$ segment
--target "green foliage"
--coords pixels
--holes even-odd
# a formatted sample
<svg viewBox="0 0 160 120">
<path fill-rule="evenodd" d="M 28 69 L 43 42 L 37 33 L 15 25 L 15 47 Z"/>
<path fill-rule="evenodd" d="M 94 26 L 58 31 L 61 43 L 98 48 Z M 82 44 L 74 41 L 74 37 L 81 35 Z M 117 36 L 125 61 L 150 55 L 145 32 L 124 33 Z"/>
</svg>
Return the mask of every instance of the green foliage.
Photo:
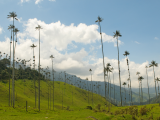
<svg viewBox="0 0 160 120">
<path fill-rule="evenodd" d="M 96 106 L 96 110 L 97 108 L 100 112 L 101 108 L 101 104 L 99 104 Z"/>
<path fill-rule="evenodd" d="M 145 107 L 147 106 L 142 106 L 144 107 L 141 107 L 139 112 L 141 116 L 142 115 L 146 115 L 148 111 L 149 110 Z"/>
<path fill-rule="evenodd" d="M 92 110 L 92 106 L 87 106 L 86 109 Z"/>
</svg>

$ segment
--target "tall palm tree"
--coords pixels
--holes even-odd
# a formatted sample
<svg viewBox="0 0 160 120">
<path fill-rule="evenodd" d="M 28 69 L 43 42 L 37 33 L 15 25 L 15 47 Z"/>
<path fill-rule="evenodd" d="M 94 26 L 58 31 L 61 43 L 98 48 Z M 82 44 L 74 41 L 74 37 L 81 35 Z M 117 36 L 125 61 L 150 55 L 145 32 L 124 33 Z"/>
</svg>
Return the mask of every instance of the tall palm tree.
<svg viewBox="0 0 160 120">
<path fill-rule="evenodd" d="M 110 68 L 111 64 L 110 66 L 110 63 L 107 63 L 106 65 L 105 72 L 107 72 L 108 84 L 108 100 L 109 98 L 109 80 L 108 73 L 111 72 L 112 72 Z M 108 103 L 108 111 L 110 111 L 110 103 Z M 106 92 L 106 88 L 105 86 L 105 90 Z M 111 99 L 111 98 L 110 97 L 110 99 Z"/>
<path fill-rule="evenodd" d="M 100 21 L 101 23 L 103 19 L 99 16 L 98 15 L 98 20 L 95 21 L 96 23 L 97 21 L 100 28 L 101 41 L 102 49 L 103 63 L 103 67 L 104 79 L 104 83 L 105 81 L 105 66 L 104 57 L 103 44 L 102 36 L 101 29 Z M 106 90 L 106 89 L 105 88 L 105 90 Z M 105 91 L 105 93 L 106 93 L 106 92 Z"/>
<path fill-rule="evenodd" d="M 125 88 L 126 82 L 123 82 L 122 86 L 123 85 L 124 85 L 125 97 L 125 106 L 126 104 L 126 92 Z"/>
<path fill-rule="evenodd" d="M 147 81 L 148 91 L 149 103 L 150 105 L 150 100 L 149 87 L 148 78 L 148 74 L 147 70 L 148 66 L 145 66 L 146 70 L 147 77 Z"/>
<path fill-rule="evenodd" d="M 14 85 L 14 33 L 13 36 L 13 63 L 12 76 L 12 94 L 13 92 L 12 97 L 13 103 L 13 107 L 14 109 L 15 101 L 15 95 L 14 88 L 15 90 Z M 13 26 L 14 26 L 14 19 L 17 20 L 19 20 L 17 18 L 17 14 L 14 12 L 9 12 L 9 15 L 7 15 L 8 17 L 6 18 L 12 18 L 13 20 Z M 14 27 L 13 27 L 13 31 L 14 31 Z"/>
<path fill-rule="evenodd" d="M 89 89 L 88 82 L 88 78 L 86 78 L 88 90 L 88 106 L 89 104 Z"/>
<path fill-rule="evenodd" d="M 132 102 L 132 95 L 131 82 L 130 73 L 129 68 L 129 64 L 128 57 L 127 56 L 131 54 L 127 51 L 124 51 L 126 52 L 122 55 L 126 56 L 126 58 L 128 69 L 129 78 L 130 84 L 130 91 L 129 96 L 131 93 L 131 104 Z M 130 95 L 129 98 L 130 100 Z"/>
<path fill-rule="evenodd" d="M 116 30 L 116 34 L 115 32 L 113 38 L 115 38 L 116 36 L 117 40 L 117 44 L 118 58 L 118 65 L 119 77 L 120 91 L 121 103 L 121 107 L 122 105 L 122 101 L 121 88 L 121 84 L 120 71 L 120 65 L 119 56 L 119 52 L 118 41 L 118 37 L 121 37 L 122 36 L 119 31 Z"/>
<path fill-rule="evenodd" d="M 89 69 L 91 75 L 91 79 L 92 89 L 92 108 L 93 106 L 93 89 L 92 76 L 92 69 Z"/>
<path fill-rule="evenodd" d="M 114 91 L 114 104 L 115 102 L 115 90 L 114 77 L 114 71 L 113 73 L 114 69 L 112 66 L 111 70 L 113 75 L 113 79 Z"/>
<path fill-rule="evenodd" d="M 10 58 L 9 56 L 10 62 L 10 70 L 11 68 L 11 49 L 12 37 L 12 30 L 14 27 L 15 26 L 12 25 L 8 26 L 8 30 L 11 30 L 11 34 L 10 47 Z M 10 77 L 9 80 L 9 107 L 10 105 L 10 95 L 11 97 L 10 92 Z M 11 73 L 10 72 L 10 74 L 11 74 Z"/>
<path fill-rule="evenodd" d="M 139 102 L 140 100 L 140 83 L 138 79 L 139 87 Z M 136 76 L 137 74 L 139 79 L 139 76 L 140 72 L 136 72 Z"/>
<path fill-rule="evenodd" d="M 154 77 L 155 87 L 156 97 L 157 99 L 157 94 L 156 85 L 155 76 L 154 67 L 158 67 L 158 63 L 155 62 L 157 61 L 152 60 L 151 64 L 149 64 L 149 67 L 153 67 L 153 71 Z"/>
<path fill-rule="evenodd" d="M 29 47 L 33 48 L 33 56 L 34 68 L 33 68 L 35 72 L 35 61 L 34 48 L 38 46 L 35 45 L 33 44 Z M 34 71 L 34 75 L 33 79 L 34 77 L 34 82 L 35 94 L 35 109 L 36 107 L 36 96 L 37 98 L 36 91 L 36 85 L 35 81 L 36 83 L 35 77 L 35 73 Z"/>
<path fill-rule="evenodd" d="M 145 79 L 141 76 L 139 76 L 138 79 L 140 81 L 141 85 L 141 101 L 143 104 L 143 94 L 142 91 L 143 93 L 142 88 L 142 79 Z"/>
<path fill-rule="evenodd" d="M 160 78 L 157 77 L 155 80 L 157 81 L 158 87 L 158 92 L 159 92 L 159 86 L 158 81 L 160 81 Z M 160 103 L 159 101 L 159 105 L 160 107 Z M 159 94 L 159 93 L 158 93 L 158 94 Z"/>
<path fill-rule="evenodd" d="M 53 58 L 54 58 L 52 54 L 50 57 L 52 61 L 52 70 L 53 82 L 53 111 L 54 109 L 54 78 L 53 65 Z"/>
<path fill-rule="evenodd" d="M 42 29 L 42 28 L 39 24 L 38 27 L 35 27 L 36 30 L 39 30 L 39 65 L 38 70 L 39 68 L 38 72 L 39 70 L 39 74 L 38 87 L 38 108 L 40 112 L 40 29 Z"/>
</svg>

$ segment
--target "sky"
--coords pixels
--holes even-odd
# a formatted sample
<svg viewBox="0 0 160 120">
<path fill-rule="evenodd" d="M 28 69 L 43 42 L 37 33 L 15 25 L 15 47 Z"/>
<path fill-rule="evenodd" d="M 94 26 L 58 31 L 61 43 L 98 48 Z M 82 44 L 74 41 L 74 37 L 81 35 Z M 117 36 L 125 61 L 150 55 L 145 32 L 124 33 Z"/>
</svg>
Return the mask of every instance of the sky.
<svg viewBox="0 0 160 120">
<path fill-rule="evenodd" d="M 91 80 L 89 69 L 92 69 L 93 81 L 103 81 L 103 65 L 101 41 L 99 31 L 99 26 L 95 22 L 98 16 L 104 19 L 101 23 L 102 35 L 104 50 L 105 64 L 110 63 L 114 70 L 114 80 L 116 85 L 119 85 L 118 72 L 118 62 L 117 41 L 113 36 L 115 31 L 119 30 L 122 36 L 119 39 L 119 52 L 121 75 L 121 82 L 127 82 L 128 75 L 126 59 L 124 55 L 124 51 L 129 51 L 130 55 L 128 56 L 129 60 L 132 85 L 134 87 L 138 87 L 138 77 L 135 72 L 139 71 L 144 78 L 143 83 L 143 87 L 147 87 L 147 79 L 145 66 L 150 64 L 153 59 L 159 64 L 160 62 L 159 50 L 160 38 L 160 24 L 158 24 L 160 20 L 159 11 L 160 0 L 149 1 L 151 0 L 136 0 L 132 1 L 126 0 L 74 0 L 0 0 L 0 9 L 1 13 L 0 26 L 0 51 L 3 53 L 10 54 L 10 41 L 11 31 L 8 30 L 8 26 L 13 23 L 12 19 L 6 19 L 10 12 L 16 12 L 19 21 L 15 21 L 15 27 L 20 30 L 17 35 L 16 58 L 29 60 L 33 58 L 33 51 L 30 47 L 33 43 L 38 46 L 35 49 L 36 64 L 38 64 L 39 36 L 39 32 L 34 28 L 41 24 L 42 28 L 40 34 L 40 42 L 41 64 L 44 69 L 48 66 L 51 70 L 51 62 L 50 55 L 54 55 L 54 71 L 66 71 L 67 73 L 75 75 L 84 79 L 88 78 Z M 148 68 L 149 83 L 150 87 L 154 87 L 153 68 Z M 159 77 L 160 69 L 158 66 L 155 70 L 155 76 Z"/>
</svg>

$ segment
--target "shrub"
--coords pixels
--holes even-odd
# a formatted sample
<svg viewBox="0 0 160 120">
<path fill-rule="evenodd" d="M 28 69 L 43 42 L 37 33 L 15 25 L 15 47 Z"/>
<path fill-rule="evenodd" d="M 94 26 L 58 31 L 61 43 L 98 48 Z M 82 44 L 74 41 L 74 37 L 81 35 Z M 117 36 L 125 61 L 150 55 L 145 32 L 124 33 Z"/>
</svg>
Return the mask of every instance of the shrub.
<svg viewBox="0 0 160 120">
<path fill-rule="evenodd" d="M 147 110 L 146 106 L 142 107 L 141 106 L 139 113 L 142 115 L 146 115 L 148 111 L 148 108 Z"/>
<path fill-rule="evenodd" d="M 151 114 L 148 119 L 148 120 L 152 120 L 153 118 L 153 113 L 151 113 Z"/>
<path fill-rule="evenodd" d="M 160 120 L 160 116 L 156 118 L 156 120 Z"/>
<path fill-rule="evenodd" d="M 96 107 L 96 110 L 97 108 L 100 112 L 101 104 L 98 104 Z"/>
<path fill-rule="evenodd" d="M 66 110 L 69 110 L 70 108 L 70 106 L 67 106 Z"/>
<path fill-rule="evenodd" d="M 116 110 L 114 114 L 116 115 L 121 114 L 121 111 L 117 110 Z"/>
<path fill-rule="evenodd" d="M 92 110 L 92 107 L 91 106 L 87 106 L 86 109 L 88 109 Z"/>
<path fill-rule="evenodd" d="M 99 112 L 95 109 L 93 109 L 94 112 Z"/>
</svg>

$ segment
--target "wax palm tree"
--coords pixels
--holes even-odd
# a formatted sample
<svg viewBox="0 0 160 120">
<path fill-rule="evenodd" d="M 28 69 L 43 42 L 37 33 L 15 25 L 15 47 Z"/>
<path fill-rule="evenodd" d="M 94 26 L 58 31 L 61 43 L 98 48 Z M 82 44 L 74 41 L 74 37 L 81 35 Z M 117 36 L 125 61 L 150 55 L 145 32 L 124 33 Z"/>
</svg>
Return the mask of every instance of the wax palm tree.
<svg viewBox="0 0 160 120">
<path fill-rule="evenodd" d="M 138 79 L 140 82 L 138 83 L 141 83 L 141 97 L 142 101 L 140 102 L 143 102 L 143 98 L 142 89 L 142 79 L 145 79 L 141 76 L 139 76 Z"/>
<path fill-rule="evenodd" d="M 88 106 L 89 104 L 89 89 L 88 82 L 88 78 L 86 78 L 88 90 Z"/>
<path fill-rule="evenodd" d="M 125 88 L 126 82 L 122 82 L 124 83 L 121 85 L 124 85 L 125 97 L 125 105 L 126 103 L 126 92 Z"/>
<path fill-rule="evenodd" d="M 14 88 L 15 90 L 14 85 L 14 33 L 13 36 L 13 63 L 12 76 L 12 94 L 13 92 L 12 97 L 13 103 L 13 107 L 14 109 L 15 99 L 15 95 Z M 14 12 L 9 12 L 9 15 L 7 15 L 8 17 L 6 18 L 12 18 L 13 20 L 13 26 L 14 26 L 14 19 L 17 20 L 19 20 L 17 18 L 17 14 Z M 14 31 L 14 27 L 13 27 L 13 31 Z"/>
<path fill-rule="evenodd" d="M 138 79 L 139 87 L 139 102 L 140 100 L 140 83 Z M 139 79 L 139 76 L 140 72 L 136 72 L 136 76 L 137 74 Z"/>
<path fill-rule="evenodd" d="M 159 86 L 158 82 L 160 81 L 160 78 L 157 77 L 155 80 L 157 81 L 158 87 L 158 92 L 159 92 Z M 159 101 L 159 105 L 160 107 L 160 103 Z M 159 94 L 159 93 L 158 93 L 158 94 Z"/>
<path fill-rule="evenodd" d="M 112 66 L 111 70 L 113 75 L 113 79 L 114 89 L 114 104 L 115 102 L 115 90 L 114 77 L 114 71 L 113 73 L 114 69 Z"/>
<path fill-rule="evenodd" d="M 89 69 L 91 75 L 91 79 L 92 89 L 92 108 L 93 106 L 93 89 L 92 76 L 92 69 Z"/>
<path fill-rule="evenodd" d="M 102 35 L 101 31 L 101 27 L 100 22 L 102 22 L 103 19 L 99 16 L 98 15 L 98 20 L 95 21 L 96 23 L 97 21 L 100 28 L 101 41 L 102 50 L 103 62 L 103 67 L 104 79 L 104 83 L 105 81 L 105 68 L 104 57 L 103 44 Z"/>
<path fill-rule="evenodd" d="M 117 38 L 117 44 L 118 58 L 118 65 L 119 77 L 120 91 L 121 103 L 121 107 L 122 105 L 122 101 L 121 88 L 121 84 L 120 71 L 120 65 L 119 56 L 119 52 L 118 41 L 118 37 L 121 37 L 122 36 L 119 31 L 116 30 L 116 34 L 115 32 L 113 37 L 116 38 Z"/>
<path fill-rule="evenodd" d="M 147 77 L 147 81 L 148 91 L 149 103 L 150 105 L 150 100 L 149 87 L 148 78 L 148 74 L 147 70 L 148 66 L 145 66 L 146 70 Z"/>
<path fill-rule="evenodd" d="M 54 58 L 52 54 L 50 57 L 52 61 L 52 70 L 53 82 L 53 111 L 54 109 L 54 78 L 53 65 L 53 58 Z"/>
<path fill-rule="evenodd" d="M 127 79 L 128 83 L 128 88 L 129 94 L 128 92 L 129 96 L 129 102 L 130 100 L 130 96 L 129 85 L 130 78 Z M 130 104 L 131 104 L 131 103 L 130 102 Z"/>
<path fill-rule="evenodd" d="M 157 61 L 152 60 L 151 64 L 149 64 L 149 67 L 153 67 L 153 71 L 154 77 L 155 87 L 156 97 L 157 99 L 157 94 L 156 85 L 155 76 L 154 67 L 158 67 L 158 63 L 155 62 Z"/>
<path fill-rule="evenodd" d="M 128 69 L 129 78 L 130 84 L 130 91 L 129 96 L 131 93 L 131 104 L 132 102 L 132 95 L 131 82 L 130 73 L 129 68 L 129 64 L 128 57 L 127 56 L 131 54 L 127 51 L 124 51 L 126 52 L 122 55 L 126 56 L 126 58 Z M 129 98 L 130 100 L 130 97 Z"/>
<path fill-rule="evenodd" d="M 12 25 L 8 26 L 8 30 L 11 30 L 11 34 L 10 47 L 10 58 L 9 56 L 10 62 L 10 70 L 11 68 L 11 49 L 12 37 L 12 30 L 14 27 L 15 26 Z M 9 107 L 10 105 L 10 77 L 9 79 Z M 11 73 L 10 72 L 10 74 L 11 74 Z"/>
<path fill-rule="evenodd" d="M 34 48 L 38 46 L 35 45 L 33 44 L 29 47 L 33 48 L 33 56 L 34 68 L 33 68 L 35 72 L 35 61 Z M 36 96 L 37 98 L 36 91 L 36 82 L 35 77 L 35 73 L 34 71 L 34 75 L 33 79 L 34 77 L 34 82 L 35 94 L 35 109 L 36 107 Z"/>
<path fill-rule="evenodd" d="M 110 66 L 110 63 L 107 63 L 106 65 L 105 72 L 107 72 L 108 84 L 108 100 L 109 98 L 109 80 L 108 73 L 111 72 L 112 72 L 110 68 L 111 64 Z M 108 104 L 108 109 L 110 112 L 110 104 Z M 106 88 L 105 86 L 105 90 L 106 92 Z M 110 97 L 110 99 L 111 99 L 111 98 Z"/>
<path fill-rule="evenodd" d="M 39 30 L 39 74 L 38 87 L 38 93 L 39 91 L 38 96 L 38 108 L 40 112 L 40 29 L 42 29 L 42 28 L 39 24 L 38 27 L 35 27 L 36 30 Z"/>
</svg>

